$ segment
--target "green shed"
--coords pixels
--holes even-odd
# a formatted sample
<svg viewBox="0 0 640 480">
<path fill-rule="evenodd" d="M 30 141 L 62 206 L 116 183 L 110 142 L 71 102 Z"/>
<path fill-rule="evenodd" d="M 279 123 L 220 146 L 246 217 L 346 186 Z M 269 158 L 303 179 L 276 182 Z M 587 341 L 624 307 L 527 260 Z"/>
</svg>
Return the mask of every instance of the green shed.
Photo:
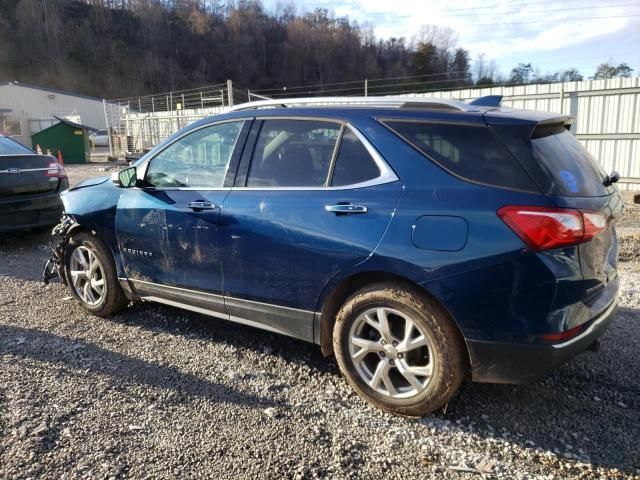
<svg viewBox="0 0 640 480">
<path fill-rule="evenodd" d="M 62 156 L 64 163 L 74 164 L 81 163 L 88 163 L 90 155 L 89 134 L 92 129 L 84 125 L 78 124 L 62 118 L 55 117 L 59 122 L 32 135 L 32 145 L 35 150 L 39 144 L 42 151 L 46 153 L 48 149 L 53 155 L 57 157 L 59 151 Z"/>
</svg>

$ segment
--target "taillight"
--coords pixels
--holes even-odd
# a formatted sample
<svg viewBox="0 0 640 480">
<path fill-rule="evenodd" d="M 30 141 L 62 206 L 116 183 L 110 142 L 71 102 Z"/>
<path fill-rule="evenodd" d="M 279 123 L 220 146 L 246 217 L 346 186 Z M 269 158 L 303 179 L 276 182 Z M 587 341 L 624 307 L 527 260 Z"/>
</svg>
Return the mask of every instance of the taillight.
<svg viewBox="0 0 640 480">
<path fill-rule="evenodd" d="M 542 340 L 552 343 L 556 343 L 568 340 L 576 336 L 583 331 L 587 324 L 583 324 L 576 327 L 570 329 L 563 332 L 549 333 L 541 335 Z"/>
<path fill-rule="evenodd" d="M 63 165 L 56 161 L 50 161 L 45 174 L 49 177 L 60 178 L 66 178 L 66 173 Z"/>
<path fill-rule="evenodd" d="M 542 250 L 572 245 L 588 241 L 607 228 L 608 218 L 600 212 L 582 211 L 575 209 L 541 207 L 529 206 L 506 206 L 499 209 L 497 213 L 504 222 L 530 247 L 535 250 Z"/>
<path fill-rule="evenodd" d="M 583 240 L 585 241 L 589 240 L 597 235 L 606 229 L 609 221 L 608 217 L 600 212 L 582 211 L 583 220 L 584 226 L 584 233 Z"/>
</svg>

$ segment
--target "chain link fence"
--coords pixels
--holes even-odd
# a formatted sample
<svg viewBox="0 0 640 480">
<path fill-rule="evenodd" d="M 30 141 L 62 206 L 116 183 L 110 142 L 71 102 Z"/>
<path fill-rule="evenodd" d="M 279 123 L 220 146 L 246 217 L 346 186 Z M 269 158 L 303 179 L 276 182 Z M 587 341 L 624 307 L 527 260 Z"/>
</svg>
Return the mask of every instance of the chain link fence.
<svg viewBox="0 0 640 480">
<path fill-rule="evenodd" d="M 109 134 L 109 148 L 111 156 L 120 158 L 145 152 L 188 124 L 206 117 L 221 113 L 234 104 L 234 95 L 232 81 L 202 88 L 104 101 L 105 120 Z"/>
</svg>

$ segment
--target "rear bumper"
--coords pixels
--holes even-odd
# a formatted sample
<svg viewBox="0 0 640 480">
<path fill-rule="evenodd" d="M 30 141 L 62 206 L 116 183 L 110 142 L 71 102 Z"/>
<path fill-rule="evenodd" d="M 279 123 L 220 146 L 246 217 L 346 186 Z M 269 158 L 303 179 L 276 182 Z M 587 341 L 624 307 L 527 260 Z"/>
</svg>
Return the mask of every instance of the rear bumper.
<svg viewBox="0 0 640 480">
<path fill-rule="evenodd" d="M 35 227 L 54 225 L 59 222 L 63 209 L 63 205 L 61 201 L 59 192 L 36 195 L 31 195 L 22 197 L 0 198 L 0 232 L 5 232 Z"/>
<path fill-rule="evenodd" d="M 472 369 L 472 380 L 477 382 L 500 383 L 524 383 L 537 380 L 580 353 L 588 349 L 606 330 L 616 315 L 618 307 L 617 300 L 609 305 L 600 315 L 590 322 L 589 326 L 579 335 L 563 343 L 548 345 L 539 345 L 504 343 L 473 340 L 467 340 Z"/>
</svg>

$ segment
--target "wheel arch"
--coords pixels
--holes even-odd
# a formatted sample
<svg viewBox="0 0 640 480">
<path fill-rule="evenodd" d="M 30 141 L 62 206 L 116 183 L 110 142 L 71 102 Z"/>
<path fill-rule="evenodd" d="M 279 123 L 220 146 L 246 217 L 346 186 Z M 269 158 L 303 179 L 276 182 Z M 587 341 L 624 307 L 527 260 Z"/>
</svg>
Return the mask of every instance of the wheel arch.
<svg viewBox="0 0 640 480">
<path fill-rule="evenodd" d="M 374 270 L 355 273 L 339 281 L 324 297 L 316 314 L 316 324 L 314 330 L 315 341 L 320 345 L 322 353 L 326 356 L 333 355 L 333 330 L 337 313 L 348 298 L 355 292 L 371 284 L 391 281 L 406 285 L 438 304 L 451 320 L 456 329 L 463 344 L 468 362 L 470 362 L 469 350 L 463 332 L 455 318 L 446 307 L 432 294 L 420 284 L 404 276 L 382 270 Z"/>
<path fill-rule="evenodd" d="M 114 261 L 118 277 L 122 277 L 125 271 L 121 256 L 119 251 L 112 243 L 108 238 L 110 235 L 95 229 L 90 225 L 86 224 L 92 222 L 83 222 L 81 217 L 66 214 L 74 221 L 65 234 L 65 242 L 73 235 L 78 233 L 85 232 L 99 239 L 107 248 L 111 254 Z"/>
</svg>

